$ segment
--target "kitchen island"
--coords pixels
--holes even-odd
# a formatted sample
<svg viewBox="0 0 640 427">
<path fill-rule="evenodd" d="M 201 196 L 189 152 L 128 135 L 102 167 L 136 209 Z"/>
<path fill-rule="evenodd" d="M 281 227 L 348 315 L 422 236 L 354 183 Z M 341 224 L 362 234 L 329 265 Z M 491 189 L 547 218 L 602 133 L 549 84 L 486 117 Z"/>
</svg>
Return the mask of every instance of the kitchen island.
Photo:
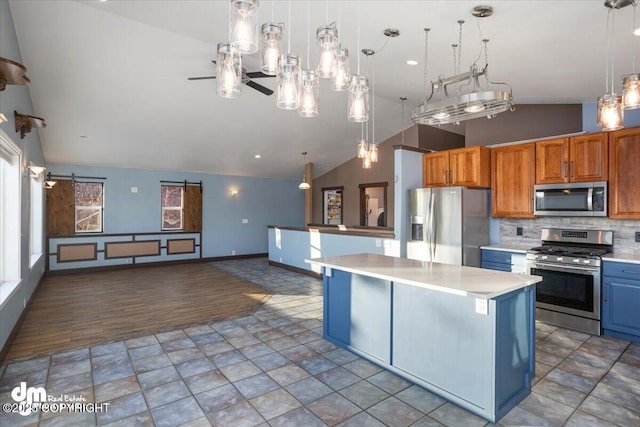
<svg viewBox="0 0 640 427">
<path fill-rule="evenodd" d="M 531 381 L 535 373 L 535 284 L 542 279 L 534 276 L 412 260 L 373 254 L 357 254 L 311 259 L 307 262 L 322 267 L 324 286 L 324 308 L 323 331 L 325 339 L 357 354 L 427 389 L 494 423 L 531 392 Z"/>
</svg>

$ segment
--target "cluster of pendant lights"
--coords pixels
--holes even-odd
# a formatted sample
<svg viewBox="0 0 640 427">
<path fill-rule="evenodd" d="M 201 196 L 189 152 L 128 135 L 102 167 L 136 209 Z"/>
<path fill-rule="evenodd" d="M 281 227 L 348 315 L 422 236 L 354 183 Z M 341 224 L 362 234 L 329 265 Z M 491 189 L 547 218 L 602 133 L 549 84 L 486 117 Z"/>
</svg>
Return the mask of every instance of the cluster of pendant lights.
<svg viewBox="0 0 640 427">
<path fill-rule="evenodd" d="M 613 48 L 614 20 L 615 10 L 631 5 L 633 6 L 633 21 L 634 35 L 639 36 L 640 34 L 636 28 L 636 0 L 607 0 L 604 5 L 608 8 L 607 25 L 607 58 L 605 77 L 605 89 L 606 93 L 597 99 L 597 125 L 606 131 L 616 130 L 624 127 L 624 110 L 630 110 L 640 108 L 640 74 L 636 73 L 635 68 L 635 46 L 633 50 L 633 66 L 632 73 L 623 77 L 623 87 L 622 96 L 618 96 L 615 92 L 614 85 L 614 69 Z"/>
<path fill-rule="evenodd" d="M 300 56 L 290 52 L 290 23 L 288 36 L 289 48 L 287 53 L 283 52 L 284 23 L 274 22 L 267 22 L 261 25 L 259 33 L 257 20 L 259 0 L 230 0 L 230 26 L 229 43 L 218 43 L 217 60 L 217 92 L 220 97 L 235 98 L 239 96 L 243 80 L 241 54 L 254 54 L 260 50 L 261 62 L 261 70 L 264 74 L 276 76 L 277 107 L 287 110 L 297 110 L 300 117 L 315 117 L 319 115 L 319 79 L 330 79 L 330 86 L 333 91 L 348 91 L 348 121 L 365 123 L 369 118 L 369 82 L 366 76 L 351 73 L 349 66 L 349 50 L 341 47 L 336 22 L 321 26 L 316 31 L 316 50 L 318 61 L 316 68 L 311 70 L 307 57 L 307 69 L 302 69 Z M 363 167 L 368 168 L 378 159 L 377 146 L 364 140 L 359 142 L 358 157 L 363 156 Z M 289 0 L 289 21 L 291 21 L 291 0 Z"/>
<path fill-rule="evenodd" d="M 284 23 L 268 22 L 261 25 L 259 35 L 257 20 L 259 0 L 230 0 L 230 42 L 218 44 L 217 71 L 218 95 L 227 98 L 239 97 L 242 83 L 241 55 L 255 53 L 260 50 L 262 73 L 277 76 L 277 106 L 282 109 L 295 110 L 303 117 L 314 117 L 318 116 L 319 78 L 331 79 L 331 89 L 335 91 L 349 90 L 349 120 L 353 122 L 362 122 L 368 120 L 368 81 L 365 76 L 351 75 L 349 68 L 349 51 L 345 48 L 341 48 L 336 23 L 320 26 L 316 32 L 316 43 L 318 63 L 315 69 L 302 69 L 300 55 L 289 52 L 284 54 L 282 44 L 284 33 Z M 289 20 L 291 13 L 291 1 L 289 1 Z"/>
</svg>

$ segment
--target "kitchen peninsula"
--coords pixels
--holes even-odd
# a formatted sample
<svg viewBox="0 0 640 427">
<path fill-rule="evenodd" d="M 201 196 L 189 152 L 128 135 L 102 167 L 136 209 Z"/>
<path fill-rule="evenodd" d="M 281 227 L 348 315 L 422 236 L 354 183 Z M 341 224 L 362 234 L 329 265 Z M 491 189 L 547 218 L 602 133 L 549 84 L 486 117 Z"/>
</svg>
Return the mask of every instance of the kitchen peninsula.
<svg viewBox="0 0 640 427">
<path fill-rule="evenodd" d="M 529 394 L 535 370 L 535 285 L 541 278 L 534 276 L 412 260 L 375 254 L 350 255 L 310 259 L 306 261 L 322 268 L 324 279 L 324 309 L 323 332 L 325 339 L 357 354 L 493 422 L 500 418 Z"/>
</svg>

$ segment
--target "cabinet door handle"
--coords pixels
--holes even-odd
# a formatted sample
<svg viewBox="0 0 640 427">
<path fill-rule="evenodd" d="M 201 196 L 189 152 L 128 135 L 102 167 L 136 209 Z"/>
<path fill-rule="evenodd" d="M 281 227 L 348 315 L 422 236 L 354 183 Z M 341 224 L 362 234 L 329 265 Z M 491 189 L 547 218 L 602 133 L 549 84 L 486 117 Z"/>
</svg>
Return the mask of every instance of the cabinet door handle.
<svg viewBox="0 0 640 427">
<path fill-rule="evenodd" d="M 449 171 L 450 177 L 449 183 L 451 183 L 451 184 L 455 182 L 455 175 L 453 170 L 451 170 Z"/>
<path fill-rule="evenodd" d="M 608 284 L 604 283 L 603 286 L 602 290 L 603 298 L 603 302 L 607 302 L 608 300 Z"/>
<path fill-rule="evenodd" d="M 622 270 L 622 273 L 631 274 L 640 274 L 640 271 L 628 270 Z"/>
<path fill-rule="evenodd" d="M 562 166 L 561 177 L 564 178 L 566 177 L 567 162 L 565 160 L 563 163 L 562 161 Z"/>
<path fill-rule="evenodd" d="M 570 164 L 570 173 L 571 177 L 574 177 L 574 161 L 571 161 Z"/>
<path fill-rule="evenodd" d="M 448 172 L 446 169 L 444 172 L 444 183 L 447 184 L 448 182 Z"/>
</svg>

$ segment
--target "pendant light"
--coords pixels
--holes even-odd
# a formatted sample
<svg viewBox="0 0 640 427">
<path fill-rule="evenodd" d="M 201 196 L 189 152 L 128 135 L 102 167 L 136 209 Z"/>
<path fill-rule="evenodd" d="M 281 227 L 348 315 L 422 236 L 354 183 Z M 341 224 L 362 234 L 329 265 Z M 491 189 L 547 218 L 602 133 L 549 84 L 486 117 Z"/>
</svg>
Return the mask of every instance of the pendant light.
<svg viewBox="0 0 640 427">
<path fill-rule="evenodd" d="M 351 78 L 348 93 L 348 120 L 352 122 L 366 122 L 369 117 L 369 84 L 368 79 L 364 76 L 360 75 L 360 55 L 358 55 L 357 70 L 357 74 L 351 76 Z M 360 52 L 360 6 L 358 2 L 357 9 L 357 51 Z"/>
<path fill-rule="evenodd" d="M 261 69 L 264 74 L 271 75 L 277 75 L 278 58 L 280 57 L 282 49 L 281 44 L 284 23 L 278 23 L 270 22 L 262 25 L 261 30 L 261 56 L 262 62 Z"/>
<path fill-rule="evenodd" d="M 301 190 L 306 190 L 310 189 L 310 185 L 306 180 L 306 158 L 307 152 L 302 152 L 303 158 L 303 166 L 304 170 L 303 175 L 303 179 L 301 183 L 299 184 L 298 188 Z"/>
<path fill-rule="evenodd" d="M 307 0 L 307 68 L 301 71 L 301 95 L 300 106 L 298 110 L 299 116 L 308 118 L 317 117 L 319 114 L 318 104 L 319 98 L 319 80 L 318 75 L 315 71 L 310 69 L 309 61 L 310 47 L 310 42 L 309 37 L 310 31 L 310 1 Z"/>
<path fill-rule="evenodd" d="M 604 3 L 608 7 L 607 22 L 606 52 L 607 50 L 605 77 L 605 94 L 598 98 L 597 103 L 597 109 L 598 125 L 601 126 L 603 131 L 610 131 L 619 129 L 624 126 L 624 111 L 622 107 L 622 97 L 615 95 L 613 80 L 614 72 L 614 61 L 615 61 L 613 45 L 615 6 L 612 4 Z M 609 91 L 609 82 L 611 85 L 611 91 Z"/>
<path fill-rule="evenodd" d="M 259 0 L 230 0 L 230 29 L 229 38 L 231 43 L 236 43 L 242 53 L 250 54 L 257 52 L 258 46 L 256 29 L 257 25 L 258 7 Z"/>
<path fill-rule="evenodd" d="M 335 75 L 331 80 L 330 86 L 332 91 L 344 91 L 348 89 L 350 81 L 349 56 L 349 50 L 338 45 L 338 51 L 336 55 L 336 71 Z M 338 2 L 338 32 L 340 32 L 341 16 L 340 2 Z"/>
<path fill-rule="evenodd" d="M 316 34 L 317 58 L 318 58 L 317 71 L 319 78 L 332 78 L 336 75 L 337 69 L 336 62 L 336 58 L 339 48 L 338 30 L 334 21 L 330 24 L 321 26 L 317 29 Z M 326 21 L 329 21 L 329 1 L 326 0 Z"/>
<path fill-rule="evenodd" d="M 636 73 L 636 36 L 633 37 L 632 62 L 632 73 L 623 77 L 623 84 L 622 101 L 624 109 L 630 110 L 640 108 L 640 74 Z M 636 10 L 637 4 L 633 1 L 633 29 L 632 33 L 635 32 L 636 26 Z"/>
<path fill-rule="evenodd" d="M 236 44 L 228 43 L 219 43 L 217 47 L 217 57 L 216 66 L 217 70 L 216 89 L 217 94 L 224 98 L 236 98 L 241 95 L 242 75 L 242 68 L 240 51 Z"/>
<path fill-rule="evenodd" d="M 299 55 L 291 53 L 291 0 L 288 1 L 288 17 L 289 21 L 288 28 L 288 53 L 280 56 L 278 65 L 277 82 L 277 106 L 282 109 L 289 110 L 298 109 L 300 105 L 300 95 L 301 77 L 300 60 Z"/>
</svg>

